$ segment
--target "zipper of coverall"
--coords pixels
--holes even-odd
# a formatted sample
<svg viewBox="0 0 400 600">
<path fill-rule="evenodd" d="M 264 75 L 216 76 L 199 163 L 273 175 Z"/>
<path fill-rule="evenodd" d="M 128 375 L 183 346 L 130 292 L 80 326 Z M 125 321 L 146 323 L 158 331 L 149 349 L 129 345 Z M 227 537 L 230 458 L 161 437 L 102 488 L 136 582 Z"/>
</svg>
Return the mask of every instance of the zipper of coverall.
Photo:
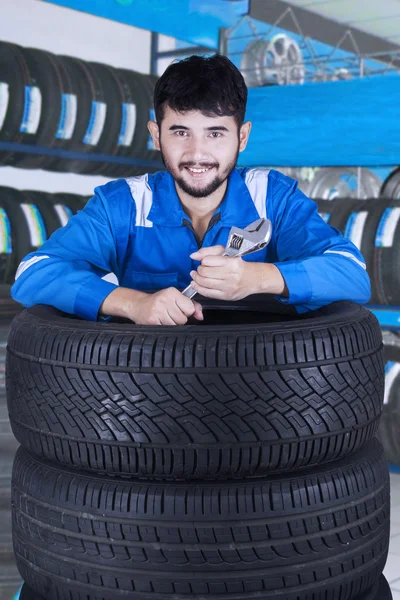
<svg viewBox="0 0 400 600">
<path fill-rule="evenodd" d="M 221 213 L 218 213 L 212 217 L 210 221 L 207 229 L 204 235 L 202 240 L 200 240 L 192 226 L 192 224 L 187 219 L 183 219 L 182 224 L 190 229 L 193 233 L 197 244 L 199 249 L 202 247 L 202 244 L 207 234 L 210 230 L 216 223 L 220 221 L 221 215 Z"/>
</svg>

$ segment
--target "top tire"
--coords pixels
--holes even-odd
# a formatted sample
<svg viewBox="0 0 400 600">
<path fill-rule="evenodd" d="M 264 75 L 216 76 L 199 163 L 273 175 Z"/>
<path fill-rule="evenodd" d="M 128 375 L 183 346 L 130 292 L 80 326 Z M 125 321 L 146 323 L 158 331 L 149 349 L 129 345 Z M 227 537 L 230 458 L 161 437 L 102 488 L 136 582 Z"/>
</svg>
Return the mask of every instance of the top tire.
<svg viewBox="0 0 400 600">
<path fill-rule="evenodd" d="M 241 303 L 202 300 L 205 318 L 203 322 L 174 327 L 146 326 L 123 322 L 100 323 L 83 321 L 46 306 L 35 306 L 14 317 L 8 340 L 7 371 L 7 393 L 10 418 L 14 434 L 22 446 L 40 456 L 69 467 L 102 473 L 166 479 L 209 479 L 259 477 L 282 471 L 307 467 L 341 458 L 361 448 L 376 433 L 382 408 L 384 379 L 381 332 L 376 318 L 366 309 L 350 302 L 338 302 L 301 316 L 290 307 L 275 303 L 263 296 L 251 296 Z"/>
</svg>

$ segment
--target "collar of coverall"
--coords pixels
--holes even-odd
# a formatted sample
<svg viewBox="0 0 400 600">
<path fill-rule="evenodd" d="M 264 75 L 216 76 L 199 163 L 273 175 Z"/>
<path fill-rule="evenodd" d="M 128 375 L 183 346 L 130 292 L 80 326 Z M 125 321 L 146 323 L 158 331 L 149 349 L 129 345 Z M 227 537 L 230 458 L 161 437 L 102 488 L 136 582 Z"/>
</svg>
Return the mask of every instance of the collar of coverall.
<svg viewBox="0 0 400 600">
<path fill-rule="evenodd" d="M 228 187 L 223 201 L 214 214 L 221 212 L 220 222 L 222 226 L 230 227 L 235 226 L 243 228 L 260 217 L 243 178 L 245 171 L 235 168 L 228 179 Z M 159 172 L 153 176 L 149 175 L 148 182 L 153 191 L 153 201 L 147 219 L 157 225 L 173 227 L 181 227 L 183 219 L 189 220 L 182 206 L 176 191 L 173 177 L 167 172 Z"/>
</svg>

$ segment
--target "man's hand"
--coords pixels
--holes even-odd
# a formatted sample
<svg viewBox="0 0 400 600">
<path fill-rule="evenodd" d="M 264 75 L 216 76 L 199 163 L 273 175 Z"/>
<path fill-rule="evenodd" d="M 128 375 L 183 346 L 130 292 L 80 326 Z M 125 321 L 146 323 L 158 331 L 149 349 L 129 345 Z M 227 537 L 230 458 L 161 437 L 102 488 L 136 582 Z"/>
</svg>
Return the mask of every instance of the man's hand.
<svg viewBox="0 0 400 600">
<path fill-rule="evenodd" d="M 191 271 L 190 275 L 193 280 L 192 286 L 201 296 L 225 300 L 240 300 L 252 294 L 261 293 L 268 293 L 280 295 L 287 295 L 287 289 L 283 278 L 278 268 L 271 264 L 245 261 L 240 257 L 230 257 L 222 256 L 225 248 L 221 245 L 206 247 L 190 255 L 194 259 L 202 262 L 196 271 Z"/>
<path fill-rule="evenodd" d="M 150 294 L 120 287 L 112 291 L 104 301 L 100 309 L 100 314 L 112 316 L 121 316 L 129 319 L 137 324 L 148 325 L 182 325 L 186 324 L 188 317 L 193 316 L 199 320 L 203 320 L 202 308 L 200 304 L 186 297 L 177 289 L 172 287 Z"/>
</svg>

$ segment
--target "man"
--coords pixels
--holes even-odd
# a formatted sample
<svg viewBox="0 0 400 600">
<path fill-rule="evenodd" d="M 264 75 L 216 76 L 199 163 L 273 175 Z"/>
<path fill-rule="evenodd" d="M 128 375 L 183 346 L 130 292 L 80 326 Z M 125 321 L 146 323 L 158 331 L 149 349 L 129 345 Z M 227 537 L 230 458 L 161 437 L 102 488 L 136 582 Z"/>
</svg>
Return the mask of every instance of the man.
<svg viewBox="0 0 400 600">
<path fill-rule="evenodd" d="M 156 122 L 149 122 L 148 126 L 156 148 L 161 150 L 166 172 L 114 181 L 97 188 L 94 196 L 85 207 L 36 252 L 27 256 L 18 268 L 12 294 L 15 300 L 27 306 L 44 303 L 89 320 L 113 316 L 127 317 L 137 324 L 166 325 L 184 325 L 190 317 L 203 318 L 201 305 L 180 293 L 190 282 L 202 296 L 224 300 L 238 300 L 255 293 L 275 294 L 281 302 L 294 304 L 298 312 L 306 312 L 342 298 L 365 304 L 370 297 L 370 285 L 363 258 L 357 248 L 318 216 L 316 204 L 298 190 L 296 182 L 275 171 L 235 169 L 239 153 L 245 149 L 252 124 L 244 121 L 247 97 L 247 89 L 242 75 L 226 57 L 216 55 L 208 58 L 194 56 L 169 66 L 157 83 L 154 96 Z M 245 227 L 257 219 L 266 216 L 272 221 L 273 235 L 267 248 L 242 258 L 221 256 L 232 226 Z M 119 285 L 102 278 L 110 271 L 116 275 Z"/>
</svg>

